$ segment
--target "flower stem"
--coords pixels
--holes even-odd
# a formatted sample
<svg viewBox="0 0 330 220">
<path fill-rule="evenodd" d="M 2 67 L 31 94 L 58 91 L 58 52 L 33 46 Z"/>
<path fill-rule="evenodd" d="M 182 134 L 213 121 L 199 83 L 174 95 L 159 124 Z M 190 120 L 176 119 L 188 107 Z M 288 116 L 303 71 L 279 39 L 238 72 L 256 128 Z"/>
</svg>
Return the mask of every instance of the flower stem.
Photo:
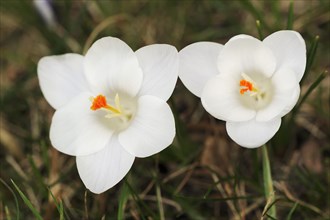
<svg viewBox="0 0 330 220">
<path fill-rule="evenodd" d="M 276 219 L 276 207 L 274 202 L 275 200 L 275 195 L 273 187 L 273 183 L 271 173 L 271 171 L 267 147 L 266 145 L 263 145 L 262 148 L 263 169 L 263 171 L 264 189 L 266 200 L 267 200 L 267 204 L 265 208 L 266 211 L 269 216 L 275 219 Z"/>
</svg>

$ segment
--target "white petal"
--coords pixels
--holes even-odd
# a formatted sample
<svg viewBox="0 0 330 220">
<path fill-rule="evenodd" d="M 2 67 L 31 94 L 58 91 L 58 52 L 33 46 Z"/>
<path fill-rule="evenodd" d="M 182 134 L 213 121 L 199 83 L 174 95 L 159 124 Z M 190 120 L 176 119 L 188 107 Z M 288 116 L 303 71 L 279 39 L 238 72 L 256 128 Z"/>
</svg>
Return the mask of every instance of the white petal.
<svg viewBox="0 0 330 220">
<path fill-rule="evenodd" d="M 217 59 L 221 50 L 223 46 L 221 44 L 210 42 L 198 42 L 189 45 L 182 49 L 179 53 L 180 60 L 179 69 L 179 76 L 184 85 L 195 95 L 199 97 L 201 96 L 203 88 L 208 80 L 219 73 L 217 66 Z"/>
<path fill-rule="evenodd" d="M 236 78 L 229 75 L 224 75 L 220 74 L 210 79 L 205 86 L 201 98 L 202 103 L 205 109 L 213 116 L 221 120 L 230 121 L 246 121 L 252 119 L 256 114 L 256 110 L 248 108 L 243 105 L 239 98 L 240 95 L 239 90 L 239 78 Z"/>
<path fill-rule="evenodd" d="M 279 69 L 272 77 L 272 83 L 274 91 L 273 96 L 270 103 L 264 108 L 257 111 L 256 121 L 268 121 L 276 117 L 279 117 L 284 110 L 288 107 L 295 105 L 292 103 L 298 101 L 292 98 L 293 94 L 296 92 L 296 88 L 299 87 L 295 74 L 292 70 L 288 69 Z"/>
<path fill-rule="evenodd" d="M 63 55 L 51 56 L 44 57 L 39 61 L 38 66 L 38 76 L 41 89 L 46 99 L 53 108 L 57 109 L 67 103 L 71 99 L 80 93 L 84 91 L 88 91 L 88 86 L 84 75 L 83 66 L 84 57 L 78 54 L 67 54 Z"/>
<path fill-rule="evenodd" d="M 50 129 L 50 139 L 53 146 L 58 150 L 66 154 L 78 156 L 88 155 L 100 151 L 105 145 L 111 137 L 113 133 L 108 122 L 108 121 L 100 111 L 93 111 L 90 109 L 91 103 L 89 99 L 92 95 L 88 93 L 83 93 L 76 97 L 64 106 L 56 111 L 53 117 Z"/>
<path fill-rule="evenodd" d="M 231 138 L 233 140 L 239 145 L 243 147 L 250 148 L 254 148 L 262 146 L 272 138 L 278 130 L 280 126 L 281 122 L 281 118 L 279 117 L 267 122 L 258 122 L 253 119 L 249 121 L 243 122 L 227 122 L 226 127 L 228 134 Z"/>
<path fill-rule="evenodd" d="M 262 42 L 257 39 L 252 37 L 248 37 L 239 35 L 238 37 L 236 36 L 229 40 L 224 46 L 218 58 L 218 68 L 221 74 L 231 74 L 240 75 L 244 73 L 248 75 L 261 74 L 266 77 L 270 77 L 274 72 L 276 65 L 276 60 L 271 50 L 267 47 L 262 44 Z"/>
<path fill-rule="evenodd" d="M 289 101 L 289 103 L 281 113 L 279 116 L 282 117 L 289 113 L 294 107 L 296 104 L 299 98 L 300 94 L 300 86 L 298 85 L 294 91 L 291 97 L 291 101 Z"/>
<path fill-rule="evenodd" d="M 168 100 L 172 93 L 174 89 L 178 76 L 179 57 L 176 48 L 170 45 L 162 44 L 156 44 L 147 46 L 141 48 L 135 52 L 138 59 L 141 67 L 143 71 L 143 80 L 141 88 L 139 92 L 139 96 L 146 95 L 151 95 L 156 96 L 164 100 Z"/>
<path fill-rule="evenodd" d="M 130 126 L 119 134 L 119 141 L 126 150 L 127 151 L 137 157 L 147 157 L 157 153 L 161 151 L 167 147 L 171 144 L 174 138 L 175 134 L 175 126 L 174 117 L 168 104 L 160 98 L 152 96 L 143 96 L 138 99 L 138 108 L 136 114 L 132 120 Z"/>
<path fill-rule="evenodd" d="M 273 52 L 277 60 L 277 70 L 283 68 L 290 68 L 295 72 L 297 76 L 298 82 L 300 81 L 304 73 L 306 64 L 306 46 L 304 40 L 298 32 L 294 31 L 287 30 L 284 30 L 273 33 L 263 40 L 263 43 L 269 47 Z"/>
<path fill-rule="evenodd" d="M 134 161 L 135 157 L 125 151 L 118 141 L 116 136 L 113 136 L 103 149 L 97 153 L 86 156 L 78 156 L 76 159 L 78 171 L 81 178 L 85 185 L 91 192 L 99 194 L 107 190 L 117 184 L 127 174 L 131 167 Z"/>
<path fill-rule="evenodd" d="M 228 42 L 238 39 L 241 39 L 246 38 L 244 39 L 248 38 L 251 39 L 255 39 L 255 38 L 249 35 L 244 34 L 240 34 L 235 36 L 231 38 L 230 38 Z"/>
<path fill-rule="evenodd" d="M 104 37 L 94 43 L 88 51 L 85 57 L 85 71 L 88 82 L 92 85 L 94 90 L 108 96 L 112 93 L 125 93 L 133 98 L 137 94 L 141 86 L 143 75 L 142 71 L 139 65 L 137 57 L 130 47 L 124 42 L 119 39 L 111 37 Z"/>
</svg>

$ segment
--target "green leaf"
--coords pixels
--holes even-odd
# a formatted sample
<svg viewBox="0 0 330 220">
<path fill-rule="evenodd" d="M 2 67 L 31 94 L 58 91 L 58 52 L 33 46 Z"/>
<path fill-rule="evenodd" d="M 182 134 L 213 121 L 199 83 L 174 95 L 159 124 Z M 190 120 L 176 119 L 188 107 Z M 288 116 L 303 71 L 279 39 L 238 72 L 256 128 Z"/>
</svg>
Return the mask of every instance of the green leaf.
<svg viewBox="0 0 330 220">
<path fill-rule="evenodd" d="M 32 212 L 36 218 L 36 219 L 41 220 L 42 220 L 42 218 L 38 211 L 35 209 L 33 205 L 30 201 L 24 194 L 20 189 L 15 183 L 12 179 L 11 181 L 21 197 L 26 205 L 27 205 Z"/>
<path fill-rule="evenodd" d="M 288 15 L 287 24 L 287 28 L 288 30 L 292 30 L 293 28 L 294 15 L 293 6 L 293 1 L 291 0 L 290 2 Z"/>
<path fill-rule="evenodd" d="M 125 208 L 128 198 L 129 194 L 129 190 L 127 185 L 125 181 L 122 187 L 119 199 L 119 203 L 117 219 L 124 219 Z"/>
</svg>

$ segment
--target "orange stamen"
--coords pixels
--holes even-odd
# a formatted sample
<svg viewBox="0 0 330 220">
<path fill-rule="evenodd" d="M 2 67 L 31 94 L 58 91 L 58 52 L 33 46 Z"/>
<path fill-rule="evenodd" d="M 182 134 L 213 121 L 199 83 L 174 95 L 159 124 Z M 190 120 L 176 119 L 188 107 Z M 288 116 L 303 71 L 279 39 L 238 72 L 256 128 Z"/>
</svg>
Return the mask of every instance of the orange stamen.
<svg viewBox="0 0 330 220">
<path fill-rule="evenodd" d="M 106 97 L 102 95 L 99 95 L 93 99 L 93 102 L 91 107 L 89 107 L 93 110 L 95 110 L 105 107 L 107 105 L 106 98 Z"/>
<path fill-rule="evenodd" d="M 252 83 L 246 80 L 241 80 L 240 82 L 240 86 L 242 87 L 246 87 L 241 89 L 240 90 L 240 94 L 243 94 L 248 91 L 253 91 L 255 90 Z"/>
<path fill-rule="evenodd" d="M 93 98 L 92 107 L 91 105 L 90 109 L 95 111 L 96 110 L 101 109 L 99 108 L 104 108 L 109 110 L 115 113 L 118 113 L 119 115 L 120 111 L 119 110 L 107 104 L 106 97 L 102 95 L 98 95 L 97 97 Z"/>
</svg>

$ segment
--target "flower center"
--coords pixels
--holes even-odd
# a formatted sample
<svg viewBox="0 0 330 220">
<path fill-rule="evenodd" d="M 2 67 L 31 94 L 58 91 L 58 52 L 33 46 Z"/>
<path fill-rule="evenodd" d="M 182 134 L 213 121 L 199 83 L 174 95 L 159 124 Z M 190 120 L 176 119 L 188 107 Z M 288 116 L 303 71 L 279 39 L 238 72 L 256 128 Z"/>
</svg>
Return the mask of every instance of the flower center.
<svg viewBox="0 0 330 220">
<path fill-rule="evenodd" d="M 100 94 L 100 95 L 96 96 L 98 97 L 92 98 L 92 106 L 89 108 L 94 111 L 103 108 L 108 110 L 116 114 L 120 114 L 121 113 L 119 109 L 120 109 L 119 103 L 120 102 L 116 103 L 116 108 L 108 104 L 106 100 L 106 97 Z M 116 98 L 119 100 L 119 98 L 118 94 L 117 93 Z"/>
<path fill-rule="evenodd" d="M 252 82 L 251 84 L 251 82 L 244 79 L 245 80 L 241 80 L 240 83 L 240 87 L 244 87 L 241 89 L 240 90 L 240 94 L 242 95 L 246 92 L 248 91 L 253 92 L 254 92 L 254 93 L 258 91 L 253 84 Z"/>
<path fill-rule="evenodd" d="M 110 100 L 112 104 L 109 103 L 104 95 L 100 94 L 96 97 L 92 97 L 89 99 L 93 102 L 90 108 L 93 111 L 101 110 L 105 110 L 107 113 L 104 117 L 111 119 L 116 118 L 120 119 L 121 122 L 128 122 L 132 117 L 134 113 L 134 104 L 132 107 L 131 100 L 124 100 L 124 105 L 122 105 L 118 94 L 117 93 L 112 101 Z"/>
<path fill-rule="evenodd" d="M 272 87 L 271 83 L 269 79 L 258 75 L 254 75 L 255 80 L 254 81 L 251 77 L 244 73 L 241 74 L 242 78 L 239 83 L 239 93 L 240 93 L 243 104 L 251 108 L 260 109 L 264 107 L 270 102 L 272 95 Z"/>
</svg>

